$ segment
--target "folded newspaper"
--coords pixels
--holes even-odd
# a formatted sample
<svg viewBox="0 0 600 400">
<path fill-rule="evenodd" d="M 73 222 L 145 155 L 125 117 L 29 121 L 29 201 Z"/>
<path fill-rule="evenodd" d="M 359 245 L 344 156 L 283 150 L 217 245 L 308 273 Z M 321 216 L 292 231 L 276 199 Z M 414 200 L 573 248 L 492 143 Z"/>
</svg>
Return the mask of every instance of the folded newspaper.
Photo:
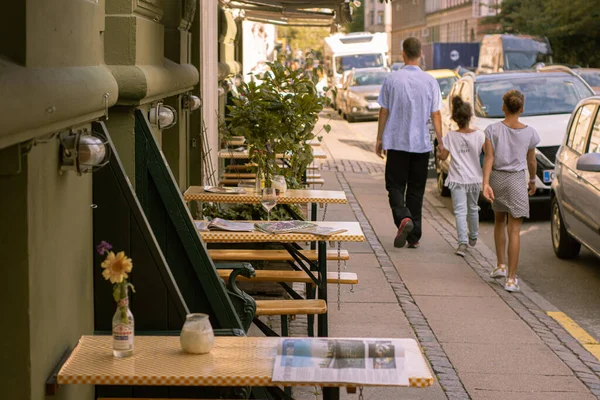
<svg viewBox="0 0 600 400">
<path fill-rule="evenodd" d="M 400 386 L 408 386 L 408 375 L 405 365 L 405 350 L 400 340 L 388 339 L 369 339 L 285 338 L 280 341 L 275 361 L 272 380 L 276 382 L 299 382 L 361 384 Z"/>
<path fill-rule="evenodd" d="M 220 231 L 243 232 L 251 232 L 255 230 L 253 222 L 236 222 L 220 219 L 222 218 L 215 218 L 210 221 L 197 221 L 196 224 L 197 229 L 201 231 Z"/>
<path fill-rule="evenodd" d="M 319 236 L 328 236 L 344 232 L 347 230 L 336 228 L 317 226 L 319 225 L 306 221 L 293 220 L 289 221 L 265 222 L 255 224 L 256 229 L 263 232 L 273 234 L 296 233 L 312 234 Z"/>
</svg>

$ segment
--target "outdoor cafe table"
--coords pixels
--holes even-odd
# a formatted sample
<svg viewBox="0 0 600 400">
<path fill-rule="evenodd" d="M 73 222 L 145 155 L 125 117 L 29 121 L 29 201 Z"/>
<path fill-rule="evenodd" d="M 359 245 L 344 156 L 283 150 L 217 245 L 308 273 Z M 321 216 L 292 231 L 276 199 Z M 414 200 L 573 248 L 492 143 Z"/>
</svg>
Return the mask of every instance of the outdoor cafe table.
<svg viewBox="0 0 600 400">
<path fill-rule="evenodd" d="M 220 150 L 218 153 L 218 157 L 222 159 L 249 159 L 249 155 L 248 150 L 239 151 L 229 150 Z M 313 150 L 313 157 L 316 159 L 326 159 L 327 157 L 326 152 L 319 150 Z M 275 158 L 282 159 L 287 159 L 291 158 L 289 154 L 277 154 Z"/>
<path fill-rule="evenodd" d="M 300 189 L 289 189 L 277 196 L 277 204 L 282 204 L 286 205 L 293 204 L 312 204 L 311 213 L 311 220 L 315 221 L 317 217 L 317 204 L 347 204 L 347 199 L 344 191 Z M 261 204 L 261 195 L 252 188 L 244 188 L 247 192 L 243 194 L 223 194 L 206 192 L 202 186 L 190 186 L 183 195 L 186 202 L 194 201 L 220 203 L 241 204 Z"/>
<path fill-rule="evenodd" d="M 327 304 L 327 242 L 363 242 L 365 238 L 359 223 L 355 222 L 319 221 L 313 222 L 319 226 L 343 229 L 347 231 L 338 234 L 327 236 L 321 236 L 305 233 L 295 233 L 275 234 L 265 233 L 260 231 L 244 232 L 214 231 L 199 231 L 202 239 L 205 243 L 277 243 L 288 244 L 300 242 L 317 242 L 317 270 L 319 274 L 318 294 L 320 299 L 323 299 Z M 328 337 L 328 313 L 318 315 L 318 336 Z M 294 249 L 290 246 L 286 246 L 286 250 L 294 256 Z M 198 226 L 202 221 L 194 221 Z M 237 222 L 253 222 L 251 221 L 234 221 Z"/>
<path fill-rule="evenodd" d="M 275 357 L 281 338 L 267 337 L 215 337 L 215 344 L 210 353 L 202 355 L 185 354 L 181 349 L 178 336 L 136 336 L 134 355 L 128 358 L 116 359 L 112 353 L 112 336 L 82 336 L 78 344 L 56 375 L 56 384 L 61 385 L 81 384 L 98 385 L 170 386 L 244 387 L 303 386 L 342 387 L 370 386 L 341 383 L 291 382 L 273 382 L 272 377 Z M 409 386 L 422 388 L 433 385 L 434 378 L 415 339 L 400 339 L 405 349 L 405 368 L 408 374 Z M 339 398 L 339 390 L 325 390 L 323 399 L 332 400 Z"/>
</svg>

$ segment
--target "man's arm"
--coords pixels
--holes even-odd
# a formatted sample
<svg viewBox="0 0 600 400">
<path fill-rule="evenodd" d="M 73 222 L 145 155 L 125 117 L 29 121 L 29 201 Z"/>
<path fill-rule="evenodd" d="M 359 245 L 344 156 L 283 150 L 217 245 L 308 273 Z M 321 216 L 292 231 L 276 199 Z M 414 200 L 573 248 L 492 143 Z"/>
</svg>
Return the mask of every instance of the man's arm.
<svg viewBox="0 0 600 400">
<path fill-rule="evenodd" d="M 375 151 L 378 156 L 382 158 L 384 155 L 382 141 L 384 131 L 387 121 L 389 114 L 389 110 L 382 107 L 379 111 L 378 128 L 378 132 L 376 142 L 376 146 Z"/>
</svg>

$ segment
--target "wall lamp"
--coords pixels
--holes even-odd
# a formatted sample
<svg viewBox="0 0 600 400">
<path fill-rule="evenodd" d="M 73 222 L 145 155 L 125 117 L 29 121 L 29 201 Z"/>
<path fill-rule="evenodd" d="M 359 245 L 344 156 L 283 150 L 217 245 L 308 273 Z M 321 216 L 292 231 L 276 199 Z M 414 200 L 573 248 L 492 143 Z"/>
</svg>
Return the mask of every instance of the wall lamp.
<svg viewBox="0 0 600 400">
<path fill-rule="evenodd" d="M 202 103 L 199 97 L 194 95 L 186 94 L 182 96 L 182 108 L 189 111 L 193 111 L 196 110 L 201 107 Z"/>
<path fill-rule="evenodd" d="M 153 125 L 157 126 L 159 130 L 167 129 L 173 127 L 177 122 L 177 111 L 173 107 L 165 105 L 161 102 L 157 102 L 150 109 L 148 115 L 149 122 Z"/>
<path fill-rule="evenodd" d="M 60 153 L 61 158 L 60 163 L 60 167 L 61 171 L 69 170 L 76 171 L 79 176 L 85 173 L 95 172 L 108 164 L 111 154 L 107 138 L 103 135 L 97 132 L 86 129 L 79 129 L 76 131 L 71 131 L 60 134 L 58 137 L 61 146 Z"/>
</svg>

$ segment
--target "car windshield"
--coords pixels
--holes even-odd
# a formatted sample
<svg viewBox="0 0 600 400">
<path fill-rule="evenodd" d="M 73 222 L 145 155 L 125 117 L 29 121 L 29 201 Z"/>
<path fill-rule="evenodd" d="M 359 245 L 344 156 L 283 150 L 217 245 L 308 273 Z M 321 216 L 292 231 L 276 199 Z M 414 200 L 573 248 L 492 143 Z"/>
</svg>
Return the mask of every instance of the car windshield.
<svg viewBox="0 0 600 400">
<path fill-rule="evenodd" d="M 352 86 L 382 85 L 389 73 L 385 71 L 375 71 L 373 72 L 357 72 L 354 76 L 353 83 L 352 81 Z"/>
<path fill-rule="evenodd" d="M 505 57 L 504 70 L 522 70 L 531 69 L 536 63 L 541 62 L 547 62 L 548 57 L 544 54 L 540 53 L 528 52 L 506 52 Z"/>
<path fill-rule="evenodd" d="M 475 89 L 475 112 L 477 116 L 485 118 L 500 118 L 504 116 L 502 109 L 502 97 L 508 90 L 515 89 L 521 91 L 525 97 L 525 104 L 523 116 L 545 115 L 552 114 L 570 114 L 580 100 L 593 95 L 592 91 L 578 78 L 561 76 L 547 77 L 535 75 L 530 78 L 522 78 L 516 79 L 507 74 L 506 79 L 485 82 L 477 82 Z"/>
<path fill-rule="evenodd" d="M 580 73 L 580 75 L 590 86 L 595 87 L 600 87 L 600 71 L 584 71 Z"/>
<path fill-rule="evenodd" d="M 447 77 L 445 78 L 438 78 L 436 79 L 440 87 L 441 94 L 443 99 L 446 99 L 453 85 L 457 80 L 457 78 L 455 77 Z"/>
<path fill-rule="evenodd" d="M 353 68 L 374 68 L 383 66 L 383 59 L 382 54 L 358 54 L 356 55 L 340 56 L 336 57 L 336 67 L 337 73 L 341 74 L 345 71 L 350 70 Z"/>
</svg>

